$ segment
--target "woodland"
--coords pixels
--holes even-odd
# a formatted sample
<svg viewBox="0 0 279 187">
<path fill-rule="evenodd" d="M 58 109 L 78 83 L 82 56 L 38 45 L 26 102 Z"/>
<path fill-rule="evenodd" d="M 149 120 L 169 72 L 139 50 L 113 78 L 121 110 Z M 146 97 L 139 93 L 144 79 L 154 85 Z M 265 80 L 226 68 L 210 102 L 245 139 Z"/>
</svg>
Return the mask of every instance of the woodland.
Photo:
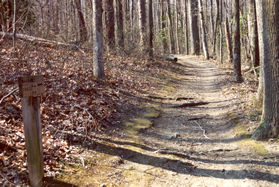
<svg viewBox="0 0 279 187">
<path fill-rule="evenodd" d="M 279 1 L 273 0 L 66 0 L 0 0 L 0 185 L 5 186 L 180 186 L 277 186 L 279 182 L 279 55 Z M 43 171 L 43 178 L 37 184 L 33 181 L 27 160 L 26 135 L 23 119 L 23 103 L 18 84 L 18 77 L 43 75 L 44 93 L 39 97 Z"/>
</svg>

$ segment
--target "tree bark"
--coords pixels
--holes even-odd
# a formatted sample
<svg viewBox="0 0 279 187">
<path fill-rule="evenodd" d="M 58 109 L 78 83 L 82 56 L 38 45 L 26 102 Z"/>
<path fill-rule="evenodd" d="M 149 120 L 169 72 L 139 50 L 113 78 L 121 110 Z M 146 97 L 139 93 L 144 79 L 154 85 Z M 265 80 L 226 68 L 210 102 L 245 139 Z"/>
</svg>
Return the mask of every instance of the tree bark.
<svg viewBox="0 0 279 187">
<path fill-rule="evenodd" d="M 239 4 L 239 0 L 234 0 L 234 21 L 235 25 L 234 38 L 234 52 L 233 56 L 234 66 L 234 77 L 236 82 L 242 82 L 241 67 L 241 51 L 240 34 L 240 22 L 239 18 L 240 14 L 239 10 L 240 10 Z"/>
<path fill-rule="evenodd" d="M 161 2 L 162 6 L 161 4 L 162 11 L 161 9 L 162 15 L 162 33 L 161 31 L 162 35 L 161 33 L 163 47 L 164 51 L 165 54 L 169 53 L 169 50 L 167 40 L 167 27 L 166 22 L 167 24 L 166 9 L 165 2 L 162 0 Z"/>
<path fill-rule="evenodd" d="M 210 0 L 210 19 L 211 33 L 211 46 L 214 46 L 214 43 L 213 45 L 215 35 L 214 30 L 214 22 L 213 7 L 213 0 Z"/>
<path fill-rule="evenodd" d="M 219 24 L 219 0 L 214 1 L 216 2 L 216 14 L 214 27 L 213 34 L 213 42 L 212 51 L 213 49 L 212 54 L 214 56 L 216 56 L 216 45 L 217 41 L 216 43 L 217 39 L 217 27 Z"/>
<path fill-rule="evenodd" d="M 259 40 L 260 46 L 261 55 L 264 55 L 263 59 L 264 69 L 264 108 L 262 122 L 260 126 L 255 132 L 252 137 L 256 139 L 278 138 L 279 132 L 279 83 L 278 85 L 279 77 L 279 18 L 279 1 L 275 0 L 263 1 L 257 0 L 257 13 L 262 9 L 262 13 L 261 18 L 257 21 L 262 22 L 259 31 L 264 28 L 263 32 L 260 32 L 257 34 L 262 35 Z"/>
<path fill-rule="evenodd" d="M 12 20 L 13 10 L 12 1 L 9 0 L 7 1 L 0 0 L 0 31 L 6 32 L 10 32 L 12 29 L 13 24 Z"/>
<path fill-rule="evenodd" d="M 219 51 L 220 59 L 220 63 L 223 63 L 223 32 L 222 28 L 223 22 L 222 15 L 223 17 L 223 5 L 222 0 L 220 0 L 220 4 L 219 2 L 220 8 L 219 7 L 220 11 L 219 17 L 220 15 L 219 22 L 220 22 L 219 27 L 220 36 L 219 41 Z"/>
<path fill-rule="evenodd" d="M 227 15 L 226 13 L 225 24 L 225 29 L 226 41 L 227 47 L 228 59 L 229 63 L 232 63 L 233 62 L 232 47 L 230 32 L 230 29 Z"/>
<path fill-rule="evenodd" d="M 174 0 L 173 3 L 173 15 L 175 16 L 172 16 L 174 21 L 173 20 L 174 26 L 174 33 L 175 49 L 176 53 L 179 53 L 179 47 L 178 32 L 178 13 L 177 4 L 177 0 Z"/>
<path fill-rule="evenodd" d="M 102 7 L 102 0 L 93 0 L 93 45 L 93 72 L 94 76 L 98 79 L 105 79 L 104 67 L 103 52 L 103 34 L 102 29 L 103 31 L 102 22 L 102 12 L 103 14 Z"/>
<path fill-rule="evenodd" d="M 263 11 L 262 2 L 258 0 L 255 0 L 256 4 L 257 26 L 258 33 L 259 51 L 260 70 L 259 77 L 259 83 L 256 97 L 257 101 L 260 106 L 263 106 L 263 102 L 264 86 L 264 71 L 263 66 L 264 68 L 264 62 L 266 61 L 265 50 L 265 46 L 263 40 L 263 34 L 265 29 L 263 23 Z M 264 113 L 264 112 L 265 111 L 261 112 Z"/>
<path fill-rule="evenodd" d="M 84 17 L 82 11 L 81 6 L 81 4 L 80 0 L 75 0 L 75 2 L 78 14 L 79 20 L 79 24 L 80 38 L 80 42 L 83 43 L 87 40 L 87 30 Z"/>
<path fill-rule="evenodd" d="M 117 25 L 117 32 L 118 42 L 118 46 L 122 49 L 124 49 L 124 31 L 123 16 L 123 0 L 117 0 L 118 10 L 118 15 L 117 20 L 118 18 Z"/>
<path fill-rule="evenodd" d="M 153 5 L 152 7 L 153 3 L 152 0 L 149 0 L 149 57 L 152 58 L 153 56 Z"/>
<path fill-rule="evenodd" d="M 182 12 L 182 7 L 181 0 L 177 0 L 176 9 L 177 13 L 177 28 L 178 36 L 177 40 L 178 48 L 178 53 L 181 54 L 183 53 L 183 49 L 181 39 L 178 37 L 181 37 L 181 35 L 179 31 L 180 31 L 179 29 L 179 25 L 178 23 L 180 23 L 180 27 L 183 31 L 183 24 L 184 24 Z"/>
<path fill-rule="evenodd" d="M 202 41 L 203 47 L 204 57 L 207 59 L 209 59 L 209 57 L 207 43 L 205 30 L 204 21 L 203 11 L 202 0 L 199 0 L 199 4 L 200 20 L 201 29 Z"/>
<path fill-rule="evenodd" d="M 188 54 L 189 54 L 189 43 L 188 39 L 189 40 L 188 25 L 188 8 L 187 10 L 188 6 L 188 0 L 185 0 L 185 15 L 184 13 L 185 17 L 184 19 L 185 27 L 184 25 L 185 39 L 185 53 Z"/>
<path fill-rule="evenodd" d="M 18 1 L 14 0 L 14 7 L 13 22 L 13 49 L 15 53 L 16 43 L 16 23 L 17 9 L 17 2 Z"/>
<path fill-rule="evenodd" d="M 114 14 L 113 0 L 105 0 L 105 17 L 106 35 L 107 48 L 109 52 L 113 51 L 115 48 L 115 32 L 114 25 L 115 27 Z"/>
<path fill-rule="evenodd" d="M 188 14 L 189 21 L 190 41 L 190 51 L 192 55 L 199 55 L 200 51 L 199 40 L 199 35 L 198 18 L 197 20 L 198 11 L 197 13 L 198 7 L 197 0 L 188 0 L 188 9 L 189 7 Z"/>
<path fill-rule="evenodd" d="M 255 0 L 249 0 L 249 7 L 248 22 L 249 44 L 250 42 L 250 53 L 252 64 L 252 68 L 259 66 L 259 57 L 258 40 L 257 23 L 256 13 Z"/>
<path fill-rule="evenodd" d="M 168 5 L 168 9 L 169 25 L 169 29 L 170 39 L 171 49 L 171 53 L 174 54 L 176 53 L 176 48 L 174 47 L 176 47 L 174 35 L 174 27 L 173 20 L 171 12 L 170 0 L 167 1 Z"/>
<path fill-rule="evenodd" d="M 145 34 L 146 30 L 145 32 L 146 26 L 146 0 L 140 0 L 138 1 L 139 17 L 139 31 L 140 43 L 139 41 L 140 49 L 142 50 L 146 47 Z"/>
</svg>

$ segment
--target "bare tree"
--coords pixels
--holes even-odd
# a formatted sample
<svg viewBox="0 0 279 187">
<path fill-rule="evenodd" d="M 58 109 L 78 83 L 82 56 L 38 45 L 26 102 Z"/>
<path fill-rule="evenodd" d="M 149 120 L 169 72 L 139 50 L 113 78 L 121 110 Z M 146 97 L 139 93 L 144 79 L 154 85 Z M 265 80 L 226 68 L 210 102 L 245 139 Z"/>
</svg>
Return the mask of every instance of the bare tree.
<svg viewBox="0 0 279 187">
<path fill-rule="evenodd" d="M 248 22 L 249 44 L 250 42 L 250 53 L 252 64 L 252 68 L 259 66 L 259 56 L 258 43 L 258 39 L 257 24 L 256 11 L 255 0 L 249 0 L 249 7 Z"/>
<path fill-rule="evenodd" d="M 102 0 L 93 0 L 93 45 L 93 68 L 94 76 L 98 79 L 104 79 L 105 77 L 104 69 L 103 50 L 103 38 L 102 15 Z"/>
<path fill-rule="evenodd" d="M 200 17 L 201 33 L 202 39 L 203 49 L 204 55 L 206 59 L 209 59 L 209 57 L 207 43 L 205 30 L 204 21 L 203 11 L 202 0 L 199 0 L 199 7 Z"/>
<path fill-rule="evenodd" d="M 153 28 L 153 5 L 152 7 L 153 3 L 152 0 L 149 0 L 149 57 L 152 58 L 153 56 L 153 31 L 154 33 Z"/>
<path fill-rule="evenodd" d="M 265 31 L 263 32 L 259 32 L 260 38 L 259 43 L 261 56 L 262 54 L 261 60 L 263 60 L 264 70 L 264 102 L 262 122 L 259 128 L 255 132 L 252 137 L 256 139 L 277 138 L 279 134 L 279 87 L 278 83 L 279 79 L 279 51 L 279 19 L 278 21 L 279 13 L 279 1 L 275 0 L 271 0 L 267 1 L 256 0 L 258 18 L 258 22 L 262 22 L 259 25 L 259 31 Z"/>
<path fill-rule="evenodd" d="M 239 0 L 234 0 L 234 21 L 235 25 L 234 38 L 234 51 L 233 55 L 234 67 L 234 73 L 235 81 L 238 82 L 242 82 L 241 67 L 241 51 L 240 34 L 240 14 L 239 10 L 240 10 L 239 4 Z"/>
<path fill-rule="evenodd" d="M 188 4 L 188 0 L 185 0 L 185 5 L 184 3 L 185 7 L 184 20 L 184 24 L 185 40 L 185 50 L 186 54 L 189 54 L 189 43 L 188 39 L 189 40 L 188 25 L 188 8 L 187 10 Z"/>
<path fill-rule="evenodd" d="M 80 42 L 82 43 L 86 41 L 87 39 L 87 30 L 84 18 L 81 7 L 81 3 L 80 0 L 75 0 L 75 2 L 78 14 L 79 20 L 79 24 L 80 38 Z"/>
<path fill-rule="evenodd" d="M 191 52 L 190 50 L 191 54 L 193 54 L 198 55 L 200 52 L 199 39 L 199 35 L 198 18 L 198 7 L 197 0 L 188 0 L 188 9 L 187 14 L 188 12 L 189 26 L 190 44 Z"/>
<path fill-rule="evenodd" d="M 164 0 L 162 0 L 161 2 L 162 6 L 161 4 L 162 11 L 161 9 L 162 15 L 162 29 L 161 33 L 162 41 L 163 45 L 164 53 L 169 53 L 168 45 L 167 40 L 167 21 L 166 8 Z"/>
<path fill-rule="evenodd" d="M 231 64 L 233 61 L 232 48 L 231 37 L 230 28 L 229 24 L 228 17 L 227 9 L 225 8 L 226 9 L 225 18 L 225 34 L 226 38 L 227 50 L 228 56 L 228 60 Z M 226 3 L 225 6 L 226 8 Z"/>
<path fill-rule="evenodd" d="M 16 44 L 16 23 L 17 9 L 17 1 L 16 0 L 12 1 L 14 2 L 14 7 L 13 22 L 13 48 L 15 52 Z"/>
<path fill-rule="evenodd" d="M 216 56 L 216 51 L 217 31 L 218 25 L 220 24 L 219 21 L 219 0 L 215 0 L 216 4 L 216 12 L 215 21 L 213 33 L 213 37 L 212 48 L 213 51 L 212 52 L 213 56 Z"/>
<path fill-rule="evenodd" d="M 115 48 L 115 27 L 114 29 L 115 24 L 114 17 L 114 13 L 113 0 L 105 0 L 105 17 L 106 35 L 106 39 L 108 51 L 113 51 Z"/>
<path fill-rule="evenodd" d="M 219 49 L 220 63 L 223 63 L 223 32 L 222 28 L 223 22 L 222 15 L 223 17 L 223 5 L 222 0 L 220 0 L 219 6 L 220 6 L 219 22 L 220 23 L 219 26 L 219 31 L 220 35 L 219 40 Z"/>
<path fill-rule="evenodd" d="M 176 52 L 176 48 L 174 47 L 176 47 L 174 35 L 174 27 L 172 15 L 171 11 L 171 7 L 170 0 L 167 1 L 168 5 L 168 11 L 169 23 L 169 27 L 170 41 L 171 51 L 174 55 Z"/>
<path fill-rule="evenodd" d="M 145 42 L 144 37 L 145 39 L 146 19 L 146 0 L 140 0 L 138 1 L 139 17 L 139 30 L 140 40 L 139 45 L 140 43 L 140 47 L 142 50 L 145 46 Z"/>
<path fill-rule="evenodd" d="M 118 46 L 122 49 L 124 49 L 124 29 L 123 12 L 123 1 L 125 0 L 117 0 L 118 11 L 117 22 L 117 30 Z"/>
</svg>

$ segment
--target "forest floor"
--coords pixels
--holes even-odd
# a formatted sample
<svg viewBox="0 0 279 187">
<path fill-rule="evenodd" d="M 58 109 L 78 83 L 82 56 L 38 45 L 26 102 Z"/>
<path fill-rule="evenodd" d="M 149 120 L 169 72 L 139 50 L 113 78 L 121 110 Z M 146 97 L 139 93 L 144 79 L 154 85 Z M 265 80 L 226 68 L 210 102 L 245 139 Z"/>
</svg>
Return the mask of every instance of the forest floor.
<svg viewBox="0 0 279 187">
<path fill-rule="evenodd" d="M 161 88 L 144 96 L 151 98 L 140 102 L 137 108 L 133 108 L 133 113 L 126 113 L 122 115 L 122 122 L 123 128 L 109 137 L 103 135 L 94 135 L 94 149 L 85 152 L 78 157 L 88 160 L 81 170 L 76 168 L 76 165 L 67 167 L 67 174 L 60 176 L 62 180 L 78 186 L 161 186 L 264 186 L 279 186 L 278 142 L 271 140 L 267 142 L 256 142 L 249 138 L 255 127 L 255 113 L 245 114 L 248 107 L 247 101 L 242 96 L 245 88 L 241 88 L 241 84 L 230 83 L 230 73 L 216 67 L 213 63 L 196 57 L 186 56 L 178 56 L 179 61 L 166 71 Z"/>
<path fill-rule="evenodd" d="M 244 83 L 239 84 L 232 82 L 232 68 L 228 66 L 221 66 L 212 61 L 206 61 L 199 57 L 191 56 L 178 56 L 178 62 L 168 62 L 159 58 L 151 61 L 134 57 L 108 55 L 105 59 L 107 63 L 106 68 L 107 79 L 105 83 L 95 80 L 89 67 L 92 60 L 89 52 L 77 50 L 73 51 L 46 45 L 37 45 L 20 42 L 16 56 L 11 49 L 11 41 L 0 42 L 1 77 L 0 106 L 0 184 L 4 185 L 27 184 L 26 159 L 20 101 L 16 87 L 17 76 L 31 71 L 44 75 L 46 82 L 46 94 L 42 99 L 42 114 L 44 157 L 46 186 L 186 186 L 279 186 L 279 140 L 273 139 L 263 142 L 255 141 L 248 138 L 258 125 L 260 118 L 260 110 L 254 101 L 257 85 L 249 73 L 244 73 Z"/>
</svg>

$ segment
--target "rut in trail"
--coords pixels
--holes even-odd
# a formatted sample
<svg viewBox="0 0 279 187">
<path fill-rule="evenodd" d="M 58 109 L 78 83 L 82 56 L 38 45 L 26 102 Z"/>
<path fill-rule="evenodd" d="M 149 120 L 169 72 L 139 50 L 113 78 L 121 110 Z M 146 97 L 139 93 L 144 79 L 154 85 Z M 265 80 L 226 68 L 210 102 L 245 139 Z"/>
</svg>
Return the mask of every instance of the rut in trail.
<svg viewBox="0 0 279 187">
<path fill-rule="evenodd" d="M 212 63 L 195 57 L 178 56 L 179 61 L 175 63 L 179 70 L 168 73 L 169 77 L 162 89 L 149 95 L 153 102 L 142 105 L 146 112 L 125 121 L 125 133 L 114 140 L 96 142 L 95 152 L 112 156 L 116 163 L 106 176 L 110 176 L 103 183 L 109 186 L 175 186 L 179 187 L 184 186 L 254 186 L 279 186 L 279 164 L 275 157 L 262 157 L 245 147 L 245 138 L 237 137 L 234 130 L 236 123 L 229 117 L 230 111 L 234 110 L 241 103 L 239 99 L 231 96 L 225 96 L 222 91 L 227 85 L 229 77 Z"/>
</svg>

